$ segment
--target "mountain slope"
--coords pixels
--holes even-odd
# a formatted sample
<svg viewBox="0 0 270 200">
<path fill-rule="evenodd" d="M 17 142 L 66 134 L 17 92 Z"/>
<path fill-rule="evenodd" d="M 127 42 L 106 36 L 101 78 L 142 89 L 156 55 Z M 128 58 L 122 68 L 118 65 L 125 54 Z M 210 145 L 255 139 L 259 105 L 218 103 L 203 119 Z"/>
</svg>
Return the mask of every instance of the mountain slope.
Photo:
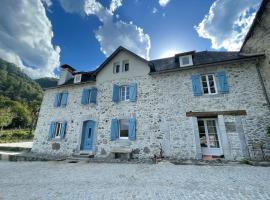
<svg viewBox="0 0 270 200">
<path fill-rule="evenodd" d="M 57 86 L 58 79 L 54 78 L 45 77 L 43 78 L 35 79 L 36 82 L 44 89 L 51 87 Z"/>
</svg>

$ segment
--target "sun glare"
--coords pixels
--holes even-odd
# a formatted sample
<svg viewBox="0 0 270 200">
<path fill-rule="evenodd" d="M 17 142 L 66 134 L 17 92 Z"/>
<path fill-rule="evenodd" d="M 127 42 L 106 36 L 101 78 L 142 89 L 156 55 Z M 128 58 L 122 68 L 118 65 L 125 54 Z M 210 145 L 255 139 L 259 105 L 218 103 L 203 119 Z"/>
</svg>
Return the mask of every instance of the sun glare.
<svg viewBox="0 0 270 200">
<path fill-rule="evenodd" d="M 166 51 L 161 54 L 161 58 L 167 57 L 171 57 L 180 52 L 179 50 L 168 50 Z"/>
</svg>

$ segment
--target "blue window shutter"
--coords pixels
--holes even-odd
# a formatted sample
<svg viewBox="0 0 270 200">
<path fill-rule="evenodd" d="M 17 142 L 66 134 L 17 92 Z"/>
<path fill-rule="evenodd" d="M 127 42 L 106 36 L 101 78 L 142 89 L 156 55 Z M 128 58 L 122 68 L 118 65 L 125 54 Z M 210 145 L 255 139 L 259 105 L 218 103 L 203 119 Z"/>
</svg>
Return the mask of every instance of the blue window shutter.
<svg viewBox="0 0 270 200">
<path fill-rule="evenodd" d="M 113 92 L 112 101 L 114 102 L 118 102 L 119 101 L 119 97 L 120 93 L 119 94 L 120 90 L 119 92 L 119 86 L 115 84 L 113 86 Z"/>
<path fill-rule="evenodd" d="M 59 96 L 58 92 L 56 95 L 55 93 L 54 100 L 54 106 L 55 108 L 58 107 Z"/>
<path fill-rule="evenodd" d="M 118 137 L 119 130 L 119 126 L 118 119 L 112 119 L 111 124 L 111 141 L 113 141 L 117 139 Z"/>
<path fill-rule="evenodd" d="M 81 100 L 81 104 L 85 105 L 89 103 L 89 98 L 90 90 L 88 89 L 83 89 L 82 97 Z"/>
<path fill-rule="evenodd" d="M 192 84 L 194 96 L 201 96 L 202 94 L 201 88 L 200 77 L 199 75 L 192 75 Z"/>
<path fill-rule="evenodd" d="M 92 88 L 91 92 L 90 103 L 92 103 L 96 104 L 97 92 L 97 88 Z"/>
<path fill-rule="evenodd" d="M 132 118 L 130 118 L 129 121 L 129 127 L 128 134 L 129 140 L 133 140 L 132 141 L 136 140 L 136 119 Z"/>
<path fill-rule="evenodd" d="M 219 86 L 219 92 L 223 94 L 225 94 L 229 92 L 228 84 L 226 74 L 223 70 L 222 72 L 218 72 L 217 74 Z"/>
<path fill-rule="evenodd" d="M 64 92 L 62 95 L 61 103 L 61 107 L 66 107 L 67 104 L 68 92 Z"/>
<path fill-rule="evenodd" d="M 130 94 L 129 92 L 130 96 L 130 101 L 132 102 L 136 102 L 137 92 L 137 84 L 135 83 L 131 83 L 129 88 L 130 90 Z"/>
<path fill-rule="evenodd" d="M 62 122 L 61 131 L 61 138 L 62 140 L 65 136 L 67 123 L 66 121 L 65 121 Z"/>
<path fill-rule="evenodd" d="M 53 138 L 55 134 L 56 122 L 51 122 L 49 130 L 48 137 L 49 140 Z"/>
</svg>

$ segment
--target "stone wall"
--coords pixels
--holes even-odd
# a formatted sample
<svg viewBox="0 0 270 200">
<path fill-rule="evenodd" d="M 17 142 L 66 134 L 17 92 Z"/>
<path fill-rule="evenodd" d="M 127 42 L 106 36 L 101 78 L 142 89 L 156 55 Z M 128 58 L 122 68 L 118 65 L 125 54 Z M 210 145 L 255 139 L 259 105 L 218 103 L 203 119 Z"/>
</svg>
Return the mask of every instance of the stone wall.
<svg viewBox="0 0 270 200">
<path fill-rule="evenodd" d="M 225 126 L 228 130 L 228 140 L 230 152 L 230 159 L 241 159 L 247 154 L 242 141 L 243 135 L 249 146 L 256 141 L 263 142 L 265 147 L 269 149 L 269 141 L 266 136 L 266 126 L 270 124 L 270 116 L 258 77 L 255 66 L 255 62 L 247 61 L 241 63 L 185 70 L 163 74 L 153 75 L 136 76 L 125 79 L 116 78 L 101 82 L 97 82 L 96 86 L 98 90 L 97 101 L 97 105 L 80 105 L 83 88 L 94 86 L 90 84 L 84 84 L 47 90 L 45 93 L 35 134 L 34 144 L 32 151 L 43 154 L 64 155 L 69 155 L 75 152 L 79 152 L 83 120 L 93 120 L 97 122 L 95 145 L 95 153 L 97 157 L 108 157 L 113 148 L 127 148 L 133 151 L 134 157 L 141 158 L 150 158 L 160 153 L 160 145 L 164 152 L 165 156 L 176 159 L 195 158 L 198 152 L 198 145 L 195 138 L 194 125 L 190 117 L 186 117 L 186 112 L 192 111 L 197 112 L 236 110 L 247 110 L 247 116 L 240 117 L 240 124 L 239 118 L 231 116 L 224 116 Z M 219 71 L 226 71 L 229 87 L 229 94 L 221 94 L 193 97 L 191 75 L 196 74 L 215 73 Z M 115 117 L 119 119 L 131 116 L 135 117 L 137 121 L 137 139 L 133 142 L 125 140 L 110 141 L 110 133 L 111 119 Z M 113 84 L 128 84 L 134 81 L 137 83 L 137 102 L 122 102 L 116 103 L 112 102 L 112 92 Z M 51 120 L 65 120 L 68 122 L 67 127 L 67 133 L 64 140 L 57 140 L 47 141 L 48 130 Z M 67 90 L 69 93 L 67 108 L 53 108 L 54 93 Z M 60 143 L 60 150 L 54 150 L 51 148 L 53 143 Z M 237 125 L 237 130 L 233 130 L 233 122 Z"/>
<path fill-rule="evenodd" d="M 242 50 L 243 53 L 265 53 L 266 57 L 266 59 L 261 62 L 261 68 L 262 74 L 265 84 L 269 99 L 270 97 L 270 5 L 269 1 L 268 1 L 261 19 L 260 22 L 256 22 L 256 24 L 251 36 L 247 41 L 243 47 Z"/>
</svg>

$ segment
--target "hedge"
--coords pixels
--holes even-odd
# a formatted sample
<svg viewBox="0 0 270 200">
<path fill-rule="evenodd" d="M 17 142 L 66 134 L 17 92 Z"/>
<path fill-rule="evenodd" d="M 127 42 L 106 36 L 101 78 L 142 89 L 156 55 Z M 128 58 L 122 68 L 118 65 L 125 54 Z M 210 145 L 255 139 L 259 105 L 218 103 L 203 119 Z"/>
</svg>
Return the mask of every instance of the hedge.
<svg viewBox="0 0 270 200">
<path fill-rule="evenodd" d="M 20 129 L 15 129 L 13 130 L 6 130 L 0 131 L 0 143 L 16 142 L 25 141 L 30 141 L 32 140 L 34 136 L 33 133 L 30 132 L 30 130 Z"/>
</svg>

